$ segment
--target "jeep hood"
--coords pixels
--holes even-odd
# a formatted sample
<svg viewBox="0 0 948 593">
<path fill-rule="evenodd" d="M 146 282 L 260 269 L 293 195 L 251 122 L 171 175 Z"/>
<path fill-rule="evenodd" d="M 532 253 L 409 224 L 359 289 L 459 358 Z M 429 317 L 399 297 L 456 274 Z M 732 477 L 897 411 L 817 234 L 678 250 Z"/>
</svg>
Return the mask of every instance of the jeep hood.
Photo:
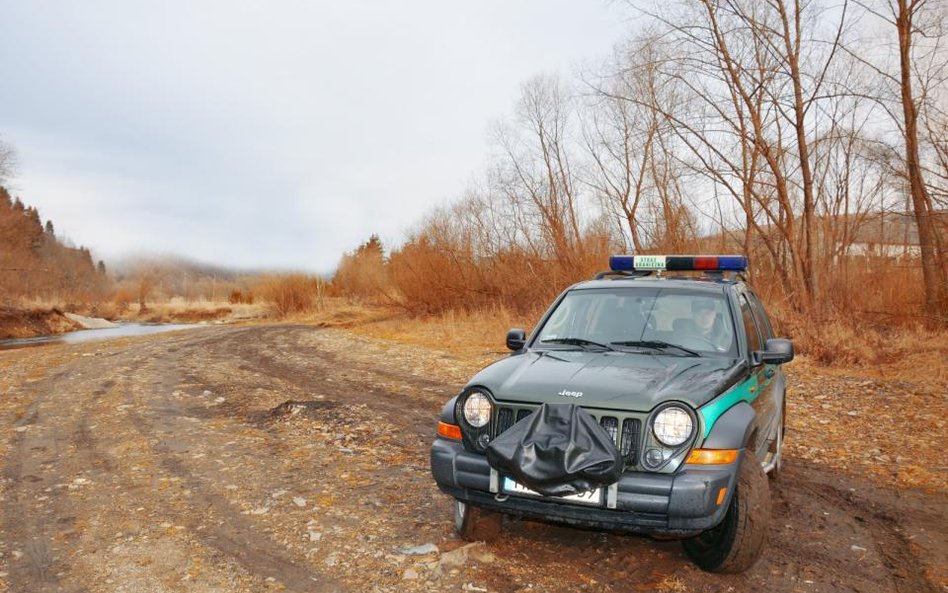
<svg viewBox="0 0 948 593">
<path fill-rule="evenodd" d="M 586 407 L 645 412 L 662 402 L 670 400 L 685 401 L 697 409 L 732 385 L 747 370 L 742 360 L 711 357 L 684 357 L 615 351 L 599 352 L 572 350 L 538 350 L 514 354 L 483 369 L 468 384 L 486 387 L 500 401 L 531 403 L 572 403 Z"/>
</svg>

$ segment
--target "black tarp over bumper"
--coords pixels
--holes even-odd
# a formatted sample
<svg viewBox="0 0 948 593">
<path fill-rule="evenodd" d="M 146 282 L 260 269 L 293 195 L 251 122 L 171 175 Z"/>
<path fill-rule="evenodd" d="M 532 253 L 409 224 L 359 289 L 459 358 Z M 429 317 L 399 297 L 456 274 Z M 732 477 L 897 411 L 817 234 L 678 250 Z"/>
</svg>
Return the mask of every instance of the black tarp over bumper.
<svg viewBox="0 0 948 593">
<path fill-rule="evenodd" d="M 622 457 L 612 438 L 587 411 L 573 404 L 543 404 L 534 412 L 494 439 L 486 449 L 487 460 L 491 467 L 543 495 L 550 496 L 562 496 L 591 490 L 617 482 L 624 469 Z"/>
</svg>

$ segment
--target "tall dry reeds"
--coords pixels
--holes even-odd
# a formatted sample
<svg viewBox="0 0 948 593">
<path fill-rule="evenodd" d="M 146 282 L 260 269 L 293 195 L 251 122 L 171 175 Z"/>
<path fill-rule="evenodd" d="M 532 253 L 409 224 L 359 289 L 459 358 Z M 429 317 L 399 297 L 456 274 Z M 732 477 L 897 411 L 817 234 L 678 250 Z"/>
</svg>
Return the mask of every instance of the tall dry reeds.
<svg viewBox="0 0 948 593">
<path fill-rule="evenodd" d="M 277 317 L 284 318 L 291 315 L 311 312 L 319 308 L 324 289 L 321 279 L 303 274 L 268 275 L 259 279 L 254 292 L 261 301 L 269 304 Z"/>
</svg>

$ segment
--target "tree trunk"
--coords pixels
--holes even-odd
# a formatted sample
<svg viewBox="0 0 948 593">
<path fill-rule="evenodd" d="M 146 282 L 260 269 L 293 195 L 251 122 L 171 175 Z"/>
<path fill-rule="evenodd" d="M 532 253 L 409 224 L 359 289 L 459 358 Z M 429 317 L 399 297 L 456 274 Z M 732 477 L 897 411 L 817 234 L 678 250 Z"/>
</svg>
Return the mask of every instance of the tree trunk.
<svg viewBox="0 0 948 593">
<path fill-rule="evenodd" d="M 945 322 L 943 316 L 946 312 L 944 270 L 939 261 L 936 246 L 935 230 L 931 215 L 930 199 L 922 175 L 919 153 L 918 126 L 918 109 L 913 96 L 911 62 L 912 30 L 912 14 L 916 3 L 908 0 L 898 0 L 896 22 L 899 41 L 900 63 L 900 86 L 904 120 L 905 152 L 905 161 L 909 182 L 914 215 L 918 231 L 925 296 L 925 306 L 928 314 L 941 319 L 940 324 Z"/>
</svg>

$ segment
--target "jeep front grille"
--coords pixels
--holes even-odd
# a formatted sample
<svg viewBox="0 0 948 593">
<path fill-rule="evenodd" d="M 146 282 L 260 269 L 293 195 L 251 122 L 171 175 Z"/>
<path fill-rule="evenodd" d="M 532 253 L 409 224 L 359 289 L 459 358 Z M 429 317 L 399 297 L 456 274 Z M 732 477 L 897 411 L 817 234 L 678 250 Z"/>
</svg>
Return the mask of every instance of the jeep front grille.
<svg viewBox="0 0 948 593">
<path fill-rule="evenodd" d="M 618 444 L 617 438 L 618 428 L 618 422 L 617 418 L 610 416 L 602 416 L 599 420 L 600 426 L 609 434 L 613 441 Z"/>
<path fill-rule="evenodd" d="M 514 411 L 510 408 L 501 408 L 498 410 L 497 421 L 497 426 L 494 437 L 504 432 L 512 426 L 514 422 L 513 423 Z"/>
<path fill-rule="evenodd" d="M 602 414 L 595 410 L 586 410 L 597 419 L 600 425 L 613 439 L 628 467 L 638 465 L 638 453 L 641 434 L 642 419 L 638 418 Z M 514 423 L 522 420 L 534 410 L 537 406 L 516 406 L 502 405 L 498 407 L 493 438 L 509 429 Z"/>
<path fill-rule="evenodd" d="M 637 465 L 637 452 L 641 431 L 642 421 L 634 418 L 625 418 L 622 424 L 621 446 L 620 450 L 623 458 L 627 465 Z"/>
</svg>

